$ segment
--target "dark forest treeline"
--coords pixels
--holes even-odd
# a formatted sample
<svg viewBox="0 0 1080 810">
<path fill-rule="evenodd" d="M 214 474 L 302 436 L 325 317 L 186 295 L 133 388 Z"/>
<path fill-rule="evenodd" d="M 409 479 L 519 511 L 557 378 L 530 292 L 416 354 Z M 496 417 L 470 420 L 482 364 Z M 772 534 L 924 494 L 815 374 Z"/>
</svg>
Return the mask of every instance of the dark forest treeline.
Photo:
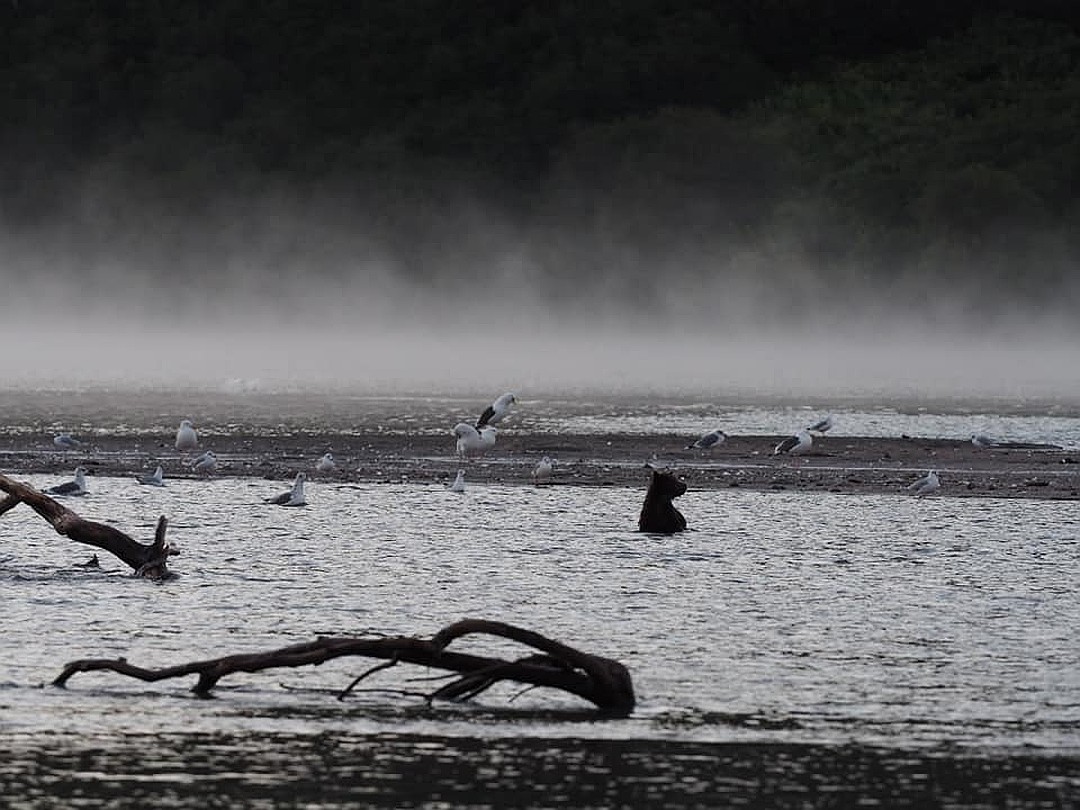
<svg viewBox="0 0 1080 810">
<path fill-rule="evenodd" d="M 1075 25 L 1080 13 L 1064 2 L 907 2 L 751 0 L 732 2 L 629 0 L 446 3 L 439 0 L 368 0 L 362 3 L 224 2 L 80 2 L 17 0 L 0 10 L 0 42 L 5 140 L 75 160 L 126 149 L 151 165 L 171 162 L 173 151 L 231 150 L 228 158 L 258 169 L 315 172 L 383 147 L 526 171 L 540 169 L 570 127 L 682 105 L 730 113 L 803 78 L 823 77 L 837 63 L 877 59 L 961 32 L 994 8 Z"/>
<path fill-rule="evenodd" d="M 1053 233 L 1066 253 L 1078 249 L 1067 236 L 1080 219 L 1075 201 L 1080 150 L 1080 9 L 1072 2 L 998 0 L 941 2 L 848 0 L 624 0 L 448 3 L 437 0 L 367 0 L 361 3 L 249 2 L 14 0 L 0 8 L 0 196 L 8 229 L 48 212 L 70 178 L 89 166 L 112 164 L 181 198 L 259 178 L 302 187 L 324 183 L 455 184 L 478 188 L 548 224 L 621 221 L 609 236 L 632 239 L 646 221 L 658 255 L 689 233 L 748 241 L 781 228 L 799 235 L 800 246 L 828 258 L 887 252 L 907 258 L 939 250 L 969 250 L 1019 230 Z"/>
</svg>

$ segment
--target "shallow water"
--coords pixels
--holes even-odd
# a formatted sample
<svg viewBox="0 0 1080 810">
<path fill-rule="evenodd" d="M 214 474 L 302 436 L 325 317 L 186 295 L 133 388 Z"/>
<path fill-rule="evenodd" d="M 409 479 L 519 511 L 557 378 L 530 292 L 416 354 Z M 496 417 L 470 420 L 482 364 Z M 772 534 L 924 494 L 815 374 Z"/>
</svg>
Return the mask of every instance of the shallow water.
<svg viewBox="0 0 1080 810">
<path fill-rule="evenodd" d="M 835 425 L 828 435 L 879 438 L 907 436 L 930 438 L 968 439 L 974 433 L 985 433 L 999 441 L 1048 443 L 1071 449 L 1080 447 L 1080 418 L 1070 413 L 1060 415 L 1054 411 L 995 413 L 983 407 L 948 405 L 918 406 L 907 409 L 854 405 L 828 410 L 810 407 L 727 405 L 706 402 L 687 405 L 662 404 L 636 408 L 599 406 L 590 412 L 580 413 L 581 405 L 562 409 L 556 404 L 529 417 L 540 431 L 586 434 L 623 433 L 642 435 L 682 435 L 696 437 L 707 430 L 720 429 L 732 435 L 786 435 L 813 423 L 828 413 L 834 413 Z"/>
<path fill-rule="evenodd" d="M 476 739 L 501 739 L 508 750 L 547 738 L 565 756 L 590 750 L 605 740 L 706 745 L 806 745 L 925 751 L 949 747 L 1014 756 L 1033 749 L 1051 756 L 1080 756 L 1080 602 L 1080 514 L 1072 503 L 717 492 L 688 493 L 679 503 L 695 531 L 671 538 L 633 533 L 641 492 L 614 488 L 472 486 L 461 496 L 434 485 L 310 485 L 306 509 L 279 509 L 261 503 L 282 485 L 260 480 L 170 481 L 165 489 L 140 487 L 130 480 L 94 478 L 92 494 L 72 504 L 85 516 L 107 518 L 138 536 L 150 536 L 157 513 L 170 514 L 177 578 L 161 585 L 132 580 L 120 564 L 102 553 L 103 571 L 77 568 L 90 552 L 57 536 L 30 510 L 17 509 L 0 520 L 0 565 L 4 626 L 0 681 L 3 737 L 32 763 L 43 749 L 124 749 L 130 735 L 152 735 L 149 746 L 171 750 L 179 739 L 212 738 L 230 756 L 240 756 L 257 738 L 277 739 L 298 752 L 325 736 L 335 746 L 356 744 L 367 735 L 419 735 L 455 750 Z M 46 686 L 69 658 L 123 656 L 146 667 L 283 646 L 323 633 L 429 634 L 462 617 L 494 618 L 525 626 L 627 664 L 633 675 L 640 705 L 630 719 L 600 722 L 548 712 L 586 708 L 568 696 L 534 691 L 515 697 L 511 687 L 489 693 L 480 709 L 426 708 L 416 696 L 364 692 L 341 705 L 330 694 L 369 665 L 361 661 L 332 661 L 320 667 L 231 676 L 210 702 L 189 696 L 190 679 L 147 684 L 104 673 L 75 675 L 66 691 Z M 396 669 L 372 678 L 370 687 L 430 689 Z M 46 769 L 54 779 L 81 781 L 86 768 L 60 760 Z M 208 760 L 205 778 L 226 779 Z M 30 475 L 29 482 L 45 486 L 56 479 Z M 254 768 L 273 777 L 273 759 Z M 46 778 L 26 775 L 28 790 Z"/>
<path fill-rule="evenodd" d="M 434 484 L 309 483 L 307 508 L 282 510 L 262 503 L 285 484 L 258 479 L 170 480 L 163 490 L 99 475 L 72 508 L 148 539 L 159 514 L 169 515 L 177 578 L 159 585 L 132 579 L 118 561 L 101 553 L 102 570 L 76 567 L 94 551 L 66 541 L 23 506 L 0 517 L 0 793 L 11 807 L 165 806 L 595 806 L 880 803 L 890 806 L 1061 806 L 1080 797 L 1080 601 L 1080 510 L 1071 502 L 690 490 L 678 503 L 693 530 L 671 538 L 634 532 L 642 490 L 567 486 L 544 488 L 487 484 L 478 470 L 461 496 Z M 191 678 L 148 684 L 107 673 L 76 674 L 66 690 L 45 685 L 74 657 L 122 657 L 151 668 L 236 652 L 265 650 L 327 634 L 429 634 L 463 617 L 493 618 L 525 626 L 629 666 L 640 702 L 628 719 L 598 721 L 568 695 L 508 686 L 487 693 L 477 705 L 427 707 L 417 693 L 435 689 L 425 670 L 398 667 L 375 675 L 344 703 L 333 695 L 372 662 L 341 659 L 318 667 L 229 676 L 208 701 L 190 696 Z M 319 401 L 227 398 L 206 406 L 205 416 L 219 431 L 333 429 L 435 430 L 474 403 L 459 399 Z M 661 432 L 677 416 L 687 428 L 726 413 L 761 430 L 805 419 L 817 410 L 650 406 L 536 401 L 518 417 L 533 430 L 586 428 Z M 125 412 L 101 395 L 66 405 L 84 412 L 87 429 L 148 435 L 176 429 L 170 403 L 143 396 Z M 1072 435 L 1076 417 L 1022 411 L 1001 415 L 1052 441 L 1033 420 L 1062 419 L 1061 436 Z M 25 401 L 12 424 L 46 429 Z M 961 431 L 978 409 L 938 414 Z M 838 411 L 838 432 L 862 413 Z M 19 476 L 43 487 L 58 476 Z M 477 652 L 514 652 L 492 641 Z M 886 419 L 924 418 L 899 408 Z"/>
<path fill-rule="evenodd" d="M 1000 441 L 1048 443 L 1071 449 L 1080 448 L 1080 403 L 1072 400 L 1002 402 L 960 399 L 888 401 L 883 404 L 871 399 L 850 399 L 838 402 L 821 399 L 791 400 L 774 397 L 750 400 L 744 398 L 584 397 L 519 393 L 519 402 L 501 427 L 533 434 L 623 434 L 667 436 L 678 435 L 694 438 L 717 427 L 733 435 L 787 435 L 833 412 L 836 423 L 829 436 L 876 437 L 916 437 L 968 440 L 974 432 L 985 433 Z M 335 433 L 376 432 L 391 434 L 449 434 L 455 422 L 474 421 L 488 401 L 482 396 L 389 396 L 345 394 L 323 395 L 193 390 L 156 390 L 133 392 L 125 390 L 51 391 L 0 390 L 0 435 L 40 435 L 47 444 L 56 432 L 68 431 L 90 440 L 96 435 L 170 438 L 182 416 L 194 419 L 202 435 Z"/>
</svg>

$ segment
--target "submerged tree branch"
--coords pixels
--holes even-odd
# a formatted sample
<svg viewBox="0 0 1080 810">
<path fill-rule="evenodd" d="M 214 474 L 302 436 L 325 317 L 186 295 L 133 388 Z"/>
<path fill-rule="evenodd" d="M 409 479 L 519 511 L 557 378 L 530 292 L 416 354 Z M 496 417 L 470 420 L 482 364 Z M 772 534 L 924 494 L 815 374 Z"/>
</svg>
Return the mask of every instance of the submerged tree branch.
<svg viewBox="0 0 1080 810">
<path fill-rule="evenodd" d="M 137 667 L 122 659 L 83 659 L 68 663 L 52 683 L 62 687 L 75 673 L 104 670 L 151 682 L 188 675 L 199 676 L 192 691 L 206 697 L 221 677 L 238 672 L 255 672 L 271 668 L 316 665 L 335 658 L 355 655 L 383 659 L 389 662 L 372 668 L 352 683 L 349 688 L 372 673 L 402 662 L 457 672 L 462 677 L 436 690 L 428 699 L 469 700 L 499 681 L 509 680 L 530 686 L 544 686 L 567 692 L 591 702 L 607 715 L 626 716 L 634 709 L 635 699 L 631 677 L 625 666 L 615 660 L 591 655 L 533 632 L 499 622 L 465 620 L 446 627 L 429 640 L 406 636 L 371 638 L 343 637 L 320 637 L 315 640 L 261 653 L 231 655 L 156 669 Z M 480 633 L 507 638 L 543 651 L 544 655 L 531 655 L 512 661 L 502 659 L 447 651 L 445 646 L 459 637 Z"/>
<path fill-rule="evenodd" d="M 86 520 L 54 499 L 30 486 L 0 474 L 0 491 L 7 493 L 0 505 L 0 516 L 19 503 L 25 503 L 49 523 L 57 533 L 77 542 L 94 546 L 112 554 L 131 567 L 137 575 L 153 579 L 160 579 L 168 577 L 167 557 L 180 553 L 166 542 L 167 519 L 163 515 L 159 518 L 153 543 L 149 544 L 140 543 L 114 527 L 102 523 Z"/>
<path fill-rule="evenodd" d="M 344 700 L 347 695 L 362 681 L 371 675 L 382 670 L 391 668 L 397 665 L 398 660 L 396 657 L 373 666 L 355 678 L 349 685 L 339 692 L 337 696 L 338 700 Z"/>
</svg>

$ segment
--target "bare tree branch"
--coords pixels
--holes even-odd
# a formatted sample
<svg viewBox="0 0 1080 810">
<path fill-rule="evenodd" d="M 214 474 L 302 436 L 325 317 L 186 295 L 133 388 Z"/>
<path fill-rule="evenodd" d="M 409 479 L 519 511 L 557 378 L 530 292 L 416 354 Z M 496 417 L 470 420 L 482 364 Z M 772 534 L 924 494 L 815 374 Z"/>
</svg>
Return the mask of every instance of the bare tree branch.
<svg viewBox="0 0 1080 810">
<path fill-rule="evenodd" d="M 202 696 L 208 695 L 219 679 L 235 672 L 257 672 L 268 668 L 316 665 L 335 658 L 354 655 L 384 659 L 388 662 L 369 669 L 342 692 L 342 696 L 369 675 L 402 662 L 456 672 L 463 676 L 435 691 L 427 699 L 466 700 L 483 692 L 496 682 L 507 680 L 531 686 L 544 686 L 567 692 L 591 702 L 607 715 L 626 716 L 634 709 L 635 699 L 630 673 L 620 662 L 585 653 L 536 633 L 503 623 L 483 620 L 466 620 L 446 627 L 429 640 L 403 636 L 371 638 L 343 637 L 320 637 L 315 640 L 261 653 L 237 654 L 156 669 L 137 667 L 122 659 L 85 659 L 69 662 L 52 683 L 63 687 L 75 673 L 106 670 L 149 682 L 188 675 L 198 675 L 193 691 Z M 463 636 L 480 633 L 502 637 L 543 650 L 543 655 L 530 655 L 513 661 L 448 651 L 445 645 Z"/>
<path fill-rule="evenodd" d="M 167 521 L 164 516 L 159 517 L 154 542 L 150 544 L 140 543 L 121 531 L 109 525 L 87 520 L 52 498 L 26 484 L 15 481 L 0 473 L 0 491 L 7 493 L 0 505 L 0 516 L 19 503 L 25 503 L 48 522 L 57 533 L 77 542 L 94 546 L 112 554 L 131 567 L 138 576 L 159 579 L 168 577 L 167 558 L 180 552 L 168 545 L 165 536 Z"/>
<path fill-rule="evenodd" d="M 357 677 L 344 689 L 339 692 L 337 696 L 338 700 L 343 700 L 360 682 L 376 672 L 396 666 L 399 660 L 395 658 L 373 666 Z"/>
</svg>

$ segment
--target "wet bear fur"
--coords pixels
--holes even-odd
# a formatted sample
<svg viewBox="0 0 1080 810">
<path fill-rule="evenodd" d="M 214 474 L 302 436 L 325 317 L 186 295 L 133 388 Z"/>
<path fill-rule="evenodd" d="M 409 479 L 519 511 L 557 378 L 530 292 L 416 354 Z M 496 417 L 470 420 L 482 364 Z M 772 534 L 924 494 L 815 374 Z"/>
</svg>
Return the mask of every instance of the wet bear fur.
<svg viewBox="0 0 1080 810">
<path fill-rule="evenodd" d="M 639 531 L 651 533 L 663 533 L 668 534 L 686 530 L 686 519 L 672 504 L 673 499 L 684 494 L 687 488 L 686 484 L 671 474 L 654 470 L 639 518 Z"/>
</svg>

